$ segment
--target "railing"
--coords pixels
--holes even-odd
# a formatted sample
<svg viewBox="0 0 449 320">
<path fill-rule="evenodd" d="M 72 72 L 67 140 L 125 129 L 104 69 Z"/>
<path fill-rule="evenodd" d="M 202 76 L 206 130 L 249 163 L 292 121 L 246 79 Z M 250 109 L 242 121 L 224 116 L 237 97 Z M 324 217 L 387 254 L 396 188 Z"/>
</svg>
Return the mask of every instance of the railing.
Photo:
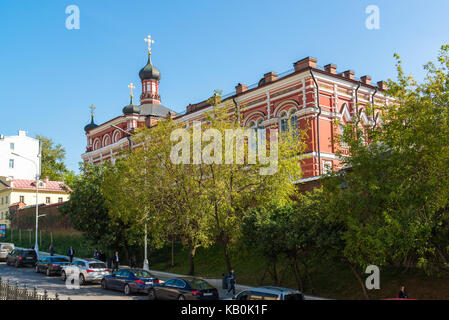
<svg viewBox="0 0 449 320">
<path fill-rule="evenodd" d="M 15 284 L 11 283 L 10 280 L 3 281 L 0 276 L 0 300 L 59 300 L 59 296 L 56 292 L 55 298 L 50 298 L 46 289 L 43 293 L 39 293 L 35 286 L 32 290 L 28 289 L 27 285 L 23 285 L 23 287 L 20 287 L 18 282 L 15 282 Z"/>
</svg>

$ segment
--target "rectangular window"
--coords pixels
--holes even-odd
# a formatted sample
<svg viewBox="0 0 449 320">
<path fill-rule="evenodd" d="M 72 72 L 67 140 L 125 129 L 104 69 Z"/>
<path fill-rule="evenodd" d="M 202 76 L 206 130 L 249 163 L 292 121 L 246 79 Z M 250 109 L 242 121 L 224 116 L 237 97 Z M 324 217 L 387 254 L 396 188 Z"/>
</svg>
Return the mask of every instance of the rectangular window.
<svg viewBox="0 0 449 320">
<path fill-rule="evenodd" d="M 10 150 L 14 150 L 15 145 L 13 144 L 15 143 L 10 143 Z"/>
<path fill-rule="evenodd" d="M 59 197 L 58 200 L 59 204 L 61 202 L 63 202 L 63 198 L 61 197 Z"/>
<path fill-rule="evenodd" d="M 24 196 L 20 196 L 19 199 L 20 202 L 24 203 Z"/>
<path fill-rule="evenodd" d="M 50 197 L 46 197 L 46 204 L 50 204 Z"/>
<path fill-rule="evenodd" d="M 10 159 L 9 162 L 9 168 L 14 168 L 14 159 Z"/>
</svg>

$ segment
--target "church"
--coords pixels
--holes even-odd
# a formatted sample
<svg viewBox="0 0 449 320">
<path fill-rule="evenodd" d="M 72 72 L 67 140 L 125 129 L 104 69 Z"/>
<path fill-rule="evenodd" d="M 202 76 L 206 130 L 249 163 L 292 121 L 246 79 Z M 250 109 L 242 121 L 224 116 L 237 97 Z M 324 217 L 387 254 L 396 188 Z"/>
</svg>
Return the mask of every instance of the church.
<svg viewBox="0 0 449 320">
<path fill-rule="evenodd" d="M 318 66 L 317 59 L 309 56 L 293 63 L 292 69 L 282 73 L 271 72 L 265 73 L 259 81 L 251 85 L 239 83 L 235 86 L 235 91 L 222 97 L 222 104 L 231 104 L 237 109 L 242 126 L 261 130 L 273 128 L 283 131 L 289 126 L 307 131 L 307 148 L 302 168 L 303 176 L 300 183 L 310 182 L 316 180 L 329 170 L 337 170 L 342 167 L 336 153 L 339 147 L 333 140 L 343 129 L 343 125 L 336 127 L 335 120 L 342 124 L 350 121 L 356 114 L 360 119 L 360 125 L 373 127 L 382 123 L 380 110 L 375 108 L 369 114 L 366 110 L 367 105 L 382 106 L 391 102 L 385 93 L 386 84 L 383 80 L 373 84 L 371 77 L 367 75 L 357 78 L 353 70 L 338 72 L 335 64 L 330 63 L 322 67 Z M 100 125 L 95 124 L 93 114 L 94 106 L 92 105 L 91 122 L 84 127 L 87 140 L 86 152 L 82 156 L 83 161 L 95 164 L 107 160 L 112 161 L 119 150 L 132 146 L 131 136 L 137 128 L 144 126 L 151 127 L 161 119 L 169 117 L 189 125 L 204 118 L 205 113 L 213 108 L 208 102 L 208 98 L 198 103 L 188 105 L 184 113 L 180 114 L 162 105 L 159 90 L 161 72 L 153 64 L 151 57 L 151 44 L 154 42 L 149 35 L 145 40 L 148 44 L 148 62 L 139 72 L 141 83 L 140 105 L 133 105 L 133 91 L 135 87 L 132 83 L 128 86 L 131 90 L 130 103 L 122 109 L 122 114 Z"/>
</svg>

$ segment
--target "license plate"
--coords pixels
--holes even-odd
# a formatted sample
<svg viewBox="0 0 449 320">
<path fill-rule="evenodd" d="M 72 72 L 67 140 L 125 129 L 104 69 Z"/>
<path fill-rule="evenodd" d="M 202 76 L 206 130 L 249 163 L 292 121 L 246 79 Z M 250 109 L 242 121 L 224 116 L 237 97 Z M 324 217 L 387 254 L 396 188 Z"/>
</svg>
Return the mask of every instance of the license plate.
<svg viewBox="0 0 449 320">
<path fill-rule="evenodd" d="M 146 282 L 144 283 L 148 285 L 149 284 L 153 284 L 153 282 Z"/>
<path fill-rule="evenodd" d="M 28 260 L 34 259 L 31 257 L 26 257 L 27 261 Z"/>
<path fill-rule="evenodd" d="M 204 293 L 204 296 L 211 296 L 214 294 L 210 293 Z"/>
</svg>

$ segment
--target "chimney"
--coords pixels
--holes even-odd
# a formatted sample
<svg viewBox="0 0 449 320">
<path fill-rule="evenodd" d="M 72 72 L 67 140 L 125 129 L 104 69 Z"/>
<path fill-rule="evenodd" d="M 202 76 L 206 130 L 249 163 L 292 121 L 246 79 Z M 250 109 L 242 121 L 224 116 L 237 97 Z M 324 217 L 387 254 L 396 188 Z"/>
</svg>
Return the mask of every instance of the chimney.
<svg viewBox="0 0 449 320">
<path fill-rule="evenodd" d="M 387 85 L 385 81 L 381 81 L 377 82 L 378 89 L 379 87 L 381 90 L 385 90 L 387 89 Z"/>
<path fill-rule="evenodd" d="M 304 69 L 308 67 L 316 68 L 317 59 L 309 56 L 310 57 L 307 57 L 294 63 L 294 68 L 295 72 Z"/>
<path fill-rule="evenodd" d="M 371 80 L 372 78 L 368 75 L 363 76 L 361 78 L 361 82 L 365 84 L 369 85 L 371 84 Z"/>
<path fill-rule="evenodd" d="M 332 64 L 326 64 L 328 65 L 324 66 L 325 71 L 329 73 L 336 74 L 337 66 L 338 65 Z"/>
<path fill-rule="evenodd" d="M 264 74 L 265 85 L 266 84 L 272 82 L 276 80 L 277 80 L 277 73 L 273 72 L 271 72 Z"/>
<path fill-rule="evenodd" d="M 343 72 L 343 76 L 349 79 L 353 80 L 354 78 L 355 72 L 352 70 L 348 70 Z"/>
<path fill-rule="evenodd" d="M 239 94 L 244 92 L 248 90 L 248 87 L 245 85 L 240 83 L 239 82 L 235 88 L 236 92 L 236 94 Z"/>
</svg>

